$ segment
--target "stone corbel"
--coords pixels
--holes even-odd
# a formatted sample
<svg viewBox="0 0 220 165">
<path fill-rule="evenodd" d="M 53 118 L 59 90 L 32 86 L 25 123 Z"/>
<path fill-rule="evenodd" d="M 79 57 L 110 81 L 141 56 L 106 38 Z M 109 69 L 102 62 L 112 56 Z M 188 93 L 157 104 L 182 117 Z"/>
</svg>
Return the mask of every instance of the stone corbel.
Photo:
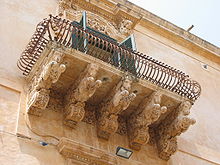
<svg viewBox="0 0 220 165">
<path fill-rule="evenodd" d="M 131 148 L 136 150 L 140 150 L 142 145 L 148 143 L 150 137 L 149 134 L 149 125 L 150 125 L 157 121 L 161 115 L 167 111 L 167 109 L 165 106 L 161 106 L 161 98 L 162 94 L 158 91 L 157 92 L 153 92 L 153 93 L 150 97 L 145 99 L 143 103 L 139 106 L 139 111 L 137 111 L 130 115 L 130 117 L 127 122 L 128 124 L 128 133 L 130 145 Z"/>
<path fill-rule="evenodd" d="M 65 113 L 65 118 L 64 123 L 69 126 L 72 127 L 73 127 L 84 118 L 85 112 L 84 108 L 85 106 L 85 102 L 91 97 L 92 97 L 96 90 L 100 87 L 102 83 L 101 80 L 95 80 L 96 75 L 99 67 L 97 65 L 93 64 L 89 64 L 82 74 L 80 76 L 76 83 L 72 86 L 67 95 L 65 99 L 66 99 Z"/>
<path fill-rule="evenodd" d="M 65 71 L 66 67 L 64 64 L 61 64 L 62 54 L 56 52 L 56 54 L 54 54 L 54 58 L 45 65 L 42 70 L 41 73 L 37 74 L 40 76 L 34 78 L 35 80 L 30 91 L 29 97 L 27 105 L 27 110 L 29 114 L 38 115 L 36 116 L 41 116 L 42 112 L 46 107 L 49 101 L 50 87 L 51 89 L 52 84 L 57 82 L 61 74 Z"/>
<path fill-rule="evenodd" d="M 178 107 L 177 114 L 172 114 L 173 116 L 166 119 L 159 127 L 159 138 L 157 141 L 157 145 L 159 156 L 162 159 L 167 160 L 169 159 L 171 155 L 175 153 L 177 149 L 177 137 L 175 136 L 179 136 L 182 133 L 186 131 L 190 126 L 191 125 L 195 124 L 196 121 L 193 119 L 186 116 L 188 116 L 190 112 L 191 104 L 189 101 L 185 101 Z M 174 116 L 175 116 L 175 119 L 171 122 L 168 121 Z"/>
<path fill-rule="evenodd" d="M 97 127 L 98 127 L 98 135 L 99 137 L 107 140 L 113 134 L 117 131 L 118 127 L 118 115 L 123 111 L 127 109 L 129 105 L 134 99 L 136 96 L 136 94 L 131 92 L 130 93 L 132 81 L 128 78 L 124 78 L 121 82 L 120 81 L 113 93 L 108 100 L 103 105 L 100 111 L 99 111 Z"/>
</svg>

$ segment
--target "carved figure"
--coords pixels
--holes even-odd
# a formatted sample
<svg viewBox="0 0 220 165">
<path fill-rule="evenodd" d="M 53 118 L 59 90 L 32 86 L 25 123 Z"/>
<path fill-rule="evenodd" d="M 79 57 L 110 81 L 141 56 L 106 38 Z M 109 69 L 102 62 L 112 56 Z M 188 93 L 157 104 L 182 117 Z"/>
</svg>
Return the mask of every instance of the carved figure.
<svg viewBox="0 0 220 165">
<path fill-rule="evenodd" d="M 92 77 L 87 77 L 83 79 L 82 80 L 77 88 L 74 93 L 73 100 L 78 102 L 81 101 L 79 102 L 84 102 L 86 101 L 95 93 L 96 89 L 100 87 L 102 83 L 102 81 L 100 80 L 96 80 Z"/>
<path fill-rule="evenodd" d="M 119 114 L 126 109 L 127 109 L 130 104 L 134 99 L 136 96 L 137 95 L 133 93 L 129 93 L 131 86 L 132 81 L 128 78 L 125 78 L 118 84 L 110 99 L 104 104 L 100 111 L 98 123 L 98 136 L 102 138 L 107 139 L 113 134 L 117 131 L 118 127 L 118 123 L 117 119 Z M 106 123 L 104 127 L 102 123 Z"/>
<path fill-rule="evenodd" d="M 189 101 L 184 101 L 186 102 L 181 103 L 177 110 L 177 113 L 174 113 L 167 117 L 165 121 L 159 126 L 158 131 L 159 137 L 157 142 L 157 146 L 159 154 L 159 158 L 160 157 L 163 159 L 168 160 L 173 153 L 177 150 L 177 145 L 176 136 L 178 136 L 182 133 L 186 131 L 190 126 L 191 125 L 195 124 L 196 121 L 193 119 L 186 116 L 188 116 L 190 112 L 191 104 Z M 171 119 L 171 123 L 170 121 Z"/>
<path fill-rule="evenodd" d="M 32 89 L 31 89 L 27 107 L 28 113 L 31 114 L 39 116 L 43 113 L 42 112 L 46 107 L 49 101 L 49 99 L 50 89 L 52 84 L 57 82 L 61 74 L 65 71 L 66 67 L 64 64 L 60 64 L 61 62 L 62 55 L 58 53 L 55 53 L 55 55 L 54 60 L 51 61 L 47 63 L 45 67 L 44 67 L 39 75 L 39 78 L 35 77 L 35 81 L 33 83 Z"/>
<path fill-rule="evenodd" d="M 140 106 L 139 108 L 143 110 L 141 112 L 140 110 L 136 113 L 132 114 L 128 121 L 130 130 L 128 131 L 130 132 L 129 135 L 130 147 L 136 150 L 140 150 L 141 149 L 141 145 L 148 143 L 149 139 L 150 135 L 149 137 L 148 126 L 150 125 L 157 121 L 161 115 L 167 111 L 167 108 L 164 106 L 160 107 L 162 93 L 158 92 L 154 92 L 150 97 L 146 103 L 141 105 Z"/>
<path fill-rule="evenodd" d="M 61 74 L 65 71 L 66 67 L 64 64 L 59 64 L 59 63 L 55 61 L 52 61 L 48 63 L 43 70 L 40 75 L 36 86 L 36 90 L 38 90 L 42 88 L 46 88 L 47 89 L 51 87 L 52 83 L 56 83 L 58 80 Z"/>
<path fill-rule="evenodd" d="M 101 80 L 95 80 L 95 76 L 96 76 L 98 70 L 98 66 L 94 64 L 89 64 L 76 82 L 76 88 L 71 87 L 70 91 L 67 95 L 66 98 L 65 119 L 64 123 L 69 126 L 72 127 L 73 127 L 84 118 L 85 114 L 84 105 L 85 107 L 85 102 L 91 97 L 92 97 L 96 90 L 101 86 L 102 82 Z"/>
</svg>

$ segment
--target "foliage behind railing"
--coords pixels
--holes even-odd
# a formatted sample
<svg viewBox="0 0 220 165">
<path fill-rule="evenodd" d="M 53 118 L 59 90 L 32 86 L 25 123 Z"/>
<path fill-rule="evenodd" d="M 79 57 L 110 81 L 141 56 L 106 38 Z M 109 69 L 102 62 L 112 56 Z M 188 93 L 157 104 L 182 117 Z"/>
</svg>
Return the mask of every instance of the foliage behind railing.
<svg viewBox="0 0 220 165">
<path fill-rule="evenodd" d="M 201 93 L 201 88 L 199 84 L 195 81 L 189 78 L 189 76 L 179 70 L 167 65 L 141 53 L 132 51 L 133 50 L 128 49 L 123 46 L 119 46 L 118 43 L 114 42 L 83 29 L 67 20 L 52 16 L 49 18 L 44 20 L 37 25 L 36 31 L 32 37 L 28 45 L 18 61 L 18 66 L 20 70 L 22 70 L 24 75 L 27 76 L 38 59 L 49 41 L 54 41 L 67 47 L 70 47 L 100 59 L 105 62 L 109 63 L 113 65 L 119 69 L 129 72 L 135 76 L 139 78 L 147 80 L 163 88 L 167 89 L 176 93 L 180 95 L 188 98 L 193 101 L 199 97 Z"/>
</svg>

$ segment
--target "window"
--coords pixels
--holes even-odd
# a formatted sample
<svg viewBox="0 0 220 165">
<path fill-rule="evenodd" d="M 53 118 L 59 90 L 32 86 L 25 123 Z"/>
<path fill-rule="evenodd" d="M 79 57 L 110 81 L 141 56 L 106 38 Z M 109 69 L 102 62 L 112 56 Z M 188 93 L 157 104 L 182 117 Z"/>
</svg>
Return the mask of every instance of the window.
<svg viewBox="0 0 220 165">
<path fill-rule="evenodd" d="M 81 33 L 77 30 L 74 30 L 72 36 L 72 47 L 78 50 L 96 57 L 98 53 L 99 52 L 104 50 L 105 52 L 105 57 L 97 57 L 107 62 L 111 62 L 114 65 L 122 69 L 136 74 L 135 63 L 135 62 L 134 58 L 130 55 L 130 57 L 127 53 L 126 55 L 121 52 L 117 51 L 119 50 L 114 50 L 106 49 L 106 46 L 101 42 L 100 41 L 98 45 L 97 42 L 89 41 L 88 40 L 88 36 L 84 36 L 86 35 L 85 33 Z M 95 36 L 97 36 L 102 39 L 107 40 L 120 46 L 133 51 L 136 51 L 136 46 L 134 36 L 133 34 L 128 37 L 123 41 L 119 43 L 114 39 L 107 35 L 98 31 L 87 26 L 87 18 L 85 10 L 82 14 L 82 18 L 81 18 L 80 22 L 73 21 L 72 24 L 75 26 L 87 31 Z M 92 51 L 95 53 L 93 54 L 90 53 L 92 52 L 88 52 L 90 47 L 95 47 L 96 51 Z"/>
</svg>

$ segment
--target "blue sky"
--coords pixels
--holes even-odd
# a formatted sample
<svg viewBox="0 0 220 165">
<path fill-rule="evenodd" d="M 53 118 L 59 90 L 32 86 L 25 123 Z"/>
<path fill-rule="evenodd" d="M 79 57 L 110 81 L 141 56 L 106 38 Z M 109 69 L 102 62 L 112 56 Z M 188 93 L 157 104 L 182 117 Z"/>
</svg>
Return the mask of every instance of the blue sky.
<svg viewBox="0 0 220 165">
<path fill-rule="evenodd" d="M 189 28 L 192 24 L 194 27 L 190 32 L 215 45 L 219 47 L 220 47 L 220 0 L 128 0 L 131 2 L 143 8 L 172 23 L 184 29 L 185 29 Z"/>
</svg>

